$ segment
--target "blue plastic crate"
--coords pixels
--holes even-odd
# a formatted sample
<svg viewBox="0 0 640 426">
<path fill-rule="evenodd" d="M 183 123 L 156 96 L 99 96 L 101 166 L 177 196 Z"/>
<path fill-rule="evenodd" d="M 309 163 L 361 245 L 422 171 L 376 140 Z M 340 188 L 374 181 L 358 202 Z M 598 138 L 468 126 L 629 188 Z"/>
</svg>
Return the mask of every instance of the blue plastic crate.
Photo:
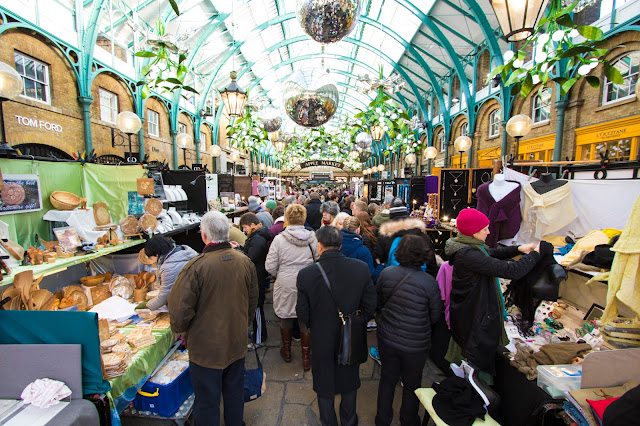
<svg viewBox="0 0 640 426">
<path fill-rule="evenodd" d="M 188 367 L 171 383 L 167 385 L 162 385 L 147 381 L 138 392 L 134 400 L 134 405 L 137 410 L 144 411 L 150 411 L 158 414 L 163 417 L 169 417 L 173 416 L 187 398 L 193 393 L 193 389 L 189 373 Z"/>
</svg>

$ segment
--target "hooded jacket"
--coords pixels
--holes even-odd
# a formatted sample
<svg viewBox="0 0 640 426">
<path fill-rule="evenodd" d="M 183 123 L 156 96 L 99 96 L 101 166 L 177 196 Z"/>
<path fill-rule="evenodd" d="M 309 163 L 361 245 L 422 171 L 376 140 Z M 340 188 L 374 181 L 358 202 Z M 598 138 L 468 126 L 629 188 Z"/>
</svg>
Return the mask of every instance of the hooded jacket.
<svg viewBox="0 0 640 426">
<path fill-rule="evenodd" d="M 388 259 L 390 249 L 393 242 L 396 237 L 401 237 L 408 234 L 420 236 L 424 238 L 430 253 L 427 263 L 427 272 L 434 277 L 437 275 L 438 269 L 431 239 L 426 233 L 426 225 L 422 220 L 405 216 L 393 219 L 383 223 L 379 230 L 378 238 L 374 252 L 374 258 L 379 259 L 381 263 L 386 263 Z"/>
<path fill-rule="evenodd" d="M 388 221 L 389 221 L 389 210 L 387 209 L 383 209 L 378 212 L 372 219 L 372 223 L 378 228 L 384 223 Z"/>
<path fill-rule="evenodd" d="M 317 241 L 314 232 L 306 229 L 302 226 L 290 226 L 275 237 L 271 244 L 266 260 L 265 266 L 268 273 L 275 277 L 273 288 L 273 304 L 276 315 L 280 318 L 296 318 L 296 309 L 297 295 L 296 280 L 299 271 L 314 262 L 317 258 Z"/>
<path fill-rule="evenodd" d="M 504 320 L 494 277 L 518 280 L 532 270 L 540 258 L 540 254 L 534 251 L 522 256 L 518 261 L 512 262 L 504 260 L 520 254 L 517 246 L 489 248 L 489 257 L 478 248 L 449 239 L 445 247 L 445 253 L 449 258 L 449 263 L 453 266 L 452 283 L 450 298 L 450 326 L 453 339 L 462 348 L 462 354 L 472 365 L 492 375 L 495 370 L 494 359 L 502 333 Z"/>
<path fill-rule="evenodd" d="M 247 330 L 253 320 L 258 300 L 258 288 L 255 267 L 248 257 L 238 250 L 232 249 L 230 243 L 224 243 L 206 246 L 203 254 L 197 256 L 187 263 L 180 273 L 169 295 L 168 304 L 172 332 L 182 334 L 185 339 L 191 361 L 200 366 L 213 369 L 223 369 L 246 355 L 247 349 Z"/>
<path fill-rule="evenodd" d="M 269 228 L 269 230 L 273 238 L 283 231 L 284 227 L 284 223 L 285 219 L 283 215 L 275 220 L 273 225 Z"/>
<path fill-rule="evenodd" d="M 383 270 L 378 280 L 376 287 L 378 295 L 378 309 L 380 313 L 377 322 L 377 336 L 380 341 L 400 351 L 410 353 L 425 352 L 429 350 L 431 345 L 431 328 L 439 319 L 443 311 L 443 306 L 437 282 L 433 277 L 418 268 L 403 266 L 392 266 Z M 395 286 L 408 275 L 407 279 L 394 291 Z"/>
<path fill-rule="evenodd" d="M 160 282 L 159 295 L 148 301 L 147 308 L 151 310 L 156 310 L 165 305 L 166 305 L 169 294 L 182 268 L 192 259 L 199 254 L 189 246 L 183 245 L 175 248 L 164 260 L 158 269 L 157 273 Z"/>
<path fill-rule="evenodd" d="M 265 288 L 267 281 L 267 273 L 265 267 L 265 263 L 270 243 L 272 239 L 270 231 L 264 227 L 260 227 L 254 231 L 248 236 L 243 249 L 244 253 L 248 256 L 255 265 L 259 287 L 261 288 Z"/>
<path fill-rule="evenodd" d="M 372 255 L 368 249 L 364 246 L 362 237 L 358 234 L 345 228 L 341 229 L 343 240 L 340 251 L 347 257 L 361 260 L 366 263 L 372 276 L 374 273 L 374 267 Z"/>
</svg>

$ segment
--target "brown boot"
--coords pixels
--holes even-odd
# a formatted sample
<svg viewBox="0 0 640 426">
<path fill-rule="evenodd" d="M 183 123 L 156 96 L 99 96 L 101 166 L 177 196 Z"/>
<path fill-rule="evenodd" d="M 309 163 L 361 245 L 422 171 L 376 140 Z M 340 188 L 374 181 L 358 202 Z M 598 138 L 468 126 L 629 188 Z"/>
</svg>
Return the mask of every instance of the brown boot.
<svg viewBox="0 0 640 426">
<path fill-rule="evenodd" d="M 283 360 L 288 363 L 291 362 L 291 353 L 292 333 L 293 329 L 284 329 L 280 328 L 281 334 L 282 346 L 280 350 L 280 354 Z"/>
<path fill-rule="evenodd" d="M 311 361 L 310 338 L 310 332 L 301 333 L 301 348 L 303 367 L 303 371 L 309 371 L 311 367 Z"/>
</svg>

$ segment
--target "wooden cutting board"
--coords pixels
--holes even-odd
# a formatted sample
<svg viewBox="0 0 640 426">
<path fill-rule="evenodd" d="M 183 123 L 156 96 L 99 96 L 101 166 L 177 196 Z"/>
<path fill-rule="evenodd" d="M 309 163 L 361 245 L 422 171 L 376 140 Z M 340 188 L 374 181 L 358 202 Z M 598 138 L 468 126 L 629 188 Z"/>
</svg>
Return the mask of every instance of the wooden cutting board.
<svg viewBox="0 0 640 426">
<path fill-rule="evenodd" d="M 107 225 L 111 223 L 111 219 L 110 214 L 108 208 L 106 204 L 102 202 L 98 202 L 93 204 L 93 213 L 95 221 L 97 226 L 102 226 Z"/>
</svg>

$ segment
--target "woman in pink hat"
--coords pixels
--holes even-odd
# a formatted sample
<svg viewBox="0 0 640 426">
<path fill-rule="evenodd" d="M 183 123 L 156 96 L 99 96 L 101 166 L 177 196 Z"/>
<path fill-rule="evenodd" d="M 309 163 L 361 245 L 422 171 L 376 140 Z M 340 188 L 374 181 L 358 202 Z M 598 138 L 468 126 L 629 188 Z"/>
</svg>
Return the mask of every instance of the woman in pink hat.
<svg viewBox="0 0 640 426">
<path fill-rule="evenodd" d="M 450 323 L 452 336 L 446 358 L 451 363 L 460 364 L 464 360 L 463 366 L 472 384 L 484 399 L 486 405 L 489 405 L 494 394 L 485 384 L 492 384 L 495 371 L 494 361 L 496 350 L 509 343 L 503 326 L 506 315 L 504 301 L 498 277 L 514 280 L 523 277 L 532 270 L 540 258 L 539 247 L 534 244 L 493 248 L 488 247 L 484 242 L 489 234 L 489 219 L 477 209 L 468 208 L 461 211 L 456 220 L 458 236 L 447 241 L 444 251 L 453 267 L 452 286 L 450 298 Z M 506 260 L 520 254 L 525 254 L 517 261 Z"/>
</svg>

